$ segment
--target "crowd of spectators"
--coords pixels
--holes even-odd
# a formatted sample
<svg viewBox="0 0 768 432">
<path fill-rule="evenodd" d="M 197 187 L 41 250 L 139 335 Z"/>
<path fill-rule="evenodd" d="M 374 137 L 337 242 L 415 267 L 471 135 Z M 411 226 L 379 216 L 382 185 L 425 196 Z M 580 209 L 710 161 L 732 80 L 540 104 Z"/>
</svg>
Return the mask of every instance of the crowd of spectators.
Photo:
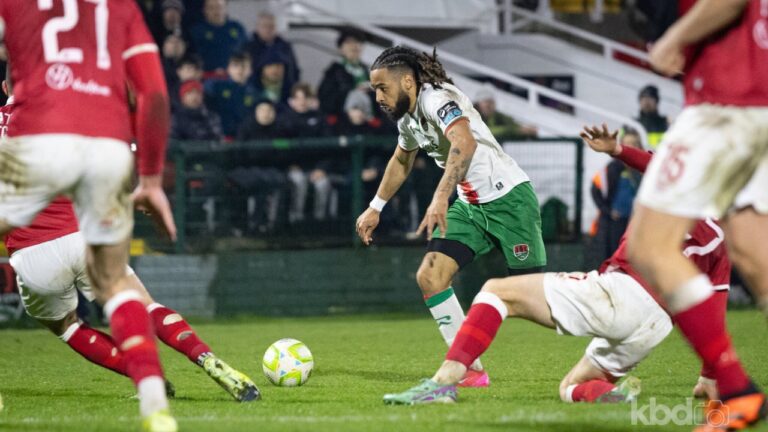
<svg viewBox="0 0 768 432">
<path fill-rule="evenodd" d="M 366 39 L 364 34 L 351 29 L 340 29 L 336 42 L 338 57 L 328 65 L 317 85 L 304 81 L 291 43 L 279 35 L 274 14 L 259 12 L 254 33 L 249 34 L 241 23 L 227 14 L 227 0 L 138 0 L 153 35 L 160 47 L 172 108 L 171 138 L 176 146 L 203 141 L 223 146 L 237 142 L 346 136 L 397 135 L 397 128 L 379 109 L 369 83 L 369 67 L 360 59 Z M 223 213 L 243 216 L 237 230 L 244 233 L 255 230 L 262 232 L 271 230 L 279 223 L 295 224 L 309 218 L 318 221 L 333 220 L 349 199 L 351 165 L 349 158 L 322 151 L 305 151 L 285 158 L 273 151 L 269 155 L 236 153 L 222 164 L 214 158 L 193 158 L 189 166 L 220 173 L 206 178 L 225 190 L 221 200 L 234 208 L 224 209 Z M 421 185 L 422 180 L 431 178 L 434 165 L 419 159 L 413 168 L 424 175 L 405 185 L 404 198 L 393 203 L 389 217 L 406 221 L 390 223 L 405 232 L 414 228 L 418 217 L 412 209 L 425 206 L 429 198 L 428 193 L 417 193 L 413 186 L 425 186 L 430 193 L 433 185 Z M 484 118 L 502 134 L 535 135 L 535 130 L 527 129 L 495 111 L 492 95 L 479 97 L 477 106 Z M 373 196 L 391 152 L 367 152 L 361 179 L 365 193 Z M 195 179 L 194 186 L 207 191 L 213 188 Z M 205 205 L 207 214 L 217 207 L 208 200 Z M 424 203 L 413 204 L 414 199 L 425 199 Z M 216 219 L 208 214 L 207 221 Z"/>
</svg>

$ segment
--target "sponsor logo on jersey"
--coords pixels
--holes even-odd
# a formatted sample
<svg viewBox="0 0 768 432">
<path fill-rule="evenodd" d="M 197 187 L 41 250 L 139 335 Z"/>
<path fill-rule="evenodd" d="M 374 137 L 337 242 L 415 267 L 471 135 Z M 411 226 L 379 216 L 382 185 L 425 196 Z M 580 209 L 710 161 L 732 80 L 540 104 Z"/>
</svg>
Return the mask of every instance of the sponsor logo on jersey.
<svg viewBox="0 0 768 432">
<path fill-rule="evenodd" d="M 526 244 L 518 244 L 513 247 L 513 252 L 515 257 L 521 261 L 522 261 L 526 260 L 529 255 L 529 246 Z"/>
<path fill-rule="evenodd" d="M 71 68 L 64 64 L 57 63 L 52 65 L 47 69 L 45 77 L 46 82 L 49 87 L 55 90 L 61 91 L 71 89 L 77 92 L 93 95 L 105 96 L 106 97 L 111 95 L 111 88 L 102 85 L 91 79 L 84 83 L 80 77 L 75 77 Z"/>
<path fill-rule="evenodd" d="M 454 120 L 459 117 L 463 114 L 462 110 L 459 107 L 456 102 L 450 101 L 444 105 L 437 111 L 437 115 L 444 125 L 448 125 Z"/>
<path fill-rule="evenodd" d="M 504 186 L 503 182 L 500 181 L 495 184 L 495 188 L 500 191 L 501 190 L 505 187 Z"/>
</svg>

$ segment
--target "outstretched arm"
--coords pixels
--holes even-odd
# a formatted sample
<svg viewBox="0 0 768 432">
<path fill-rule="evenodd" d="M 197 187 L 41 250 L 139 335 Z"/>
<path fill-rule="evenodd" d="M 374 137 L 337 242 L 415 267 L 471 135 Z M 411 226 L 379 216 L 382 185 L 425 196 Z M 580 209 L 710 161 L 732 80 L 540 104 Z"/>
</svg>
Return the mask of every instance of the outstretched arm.
<svg viewBox="0 0 768 432">
<path fill-rule="evenodd" d="M 630 167 L 642 173 L 646 171 L 652 157 L 652 153 L 632 147 L 627 147 L 623 146 L 617 142 L 618 131 L 609 132 L 606 124 L 602 124 L 602 128 L 596 126 L 590 127 L 585 126 L 580 135 L 590 147 L 594 151 L 608 154 L 620 160 Z"/>
</svg>

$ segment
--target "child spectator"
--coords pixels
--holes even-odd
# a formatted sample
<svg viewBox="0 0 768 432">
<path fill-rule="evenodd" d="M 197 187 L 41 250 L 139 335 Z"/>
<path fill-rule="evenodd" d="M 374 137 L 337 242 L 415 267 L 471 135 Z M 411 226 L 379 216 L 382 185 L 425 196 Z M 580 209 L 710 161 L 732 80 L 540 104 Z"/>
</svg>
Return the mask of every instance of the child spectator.
<svg viewBox="0 0 768 432">
<path fill-rule="evenodd" d="M 264 139 L 272 139 L 280 136 L 279 130 L 276 124 L 276 109 L 270 100 L 260 100 L 257 104 L 252 116 L 245 121 L 241 126 L 237 135 L 238 141 L 246 141 Z"/>
<path fill-rule="evenodd" d="M 223 134 L 228 138 L 235 138 L 239 127 L 252 111 L 258 98 L 255 90 L 249 83 L 251 72 L 251 62 L 247 54 L 238 53 L 231 56 L 227 68 L 227 79 L 221 80 L 209 80 L 206 84 L 206 105 L 221 118 Z"/>
<path fill-rule="evenodd" d="M 203 88 L 201 82 L 194 80 L 182 82 L 179 92 L 181 104 L 172 117 L 171 138 L 178 140 L 198 140 L 202 141 L 207 140 L 217 141 L 221 139 L 220 127 L 218 118 L 215 113 L 208 112 L 203 103 Z"/>
<path fill-rule="evenodd" d="M 277 34 L 276 28 L 275 17 L 272 13 L 266 12 L 261 12 L 258 16 L 256 30 L 253 34 L 247 49 L 252 58 L 253 70 L 259 71 L 264 63 L 265 59 L 270 55 L 275 54 L 282 60 L 285 66 L 285 78 L 287 82 L 286 86 L 289 88 L 299 80 L 299 70 L 297 61 L 291 44 Z"/>
<path fill-rule="evenodd" d="M 247 35 L 242 25 L 238 22 L 228 18 L 226 10 L 227 4 L 226 0 L 205 0 L 204 9 L 204 20 L 190 29 L 190 37 L 194 50 L 201 56 L 206 77 L 217 76 L 225 76 L 225 70 L 231 55 L 241 50 L 247 42 Z"/>
<path fill-rule="evenodd" d="M 360 90 L 353 90 L 348 95 L 344 104 L 344 113 L 335 126 L 335 131 L 337 135 L 372 135 L 379 134 L 381 130 L 381 121 L 373 116 L 373 107 L 369 96 L 367 92 Z"/>
<path fill-rule="evenodd" d="M 179 92 L 181 83 L 189 81 L 200 81 L 203 75 L 202 68 L 202 62 L 198 56 L 194 55 L 187 55 L 180 60 L 175 69 L 175 79 L 168 81 L 172 112 L 179 108 L 180 103 Z M 171 87 L 172 83 L 174 87 Z"/>
<path fill-rule="evenodd" d="M 320 101 L 320 110 L 327 115 L 339 117 L 343 114 L 345 101 L 349 92 L 355 89 L 369 91 L 369 81 L 368 66 L 361 62 L 362 45 L 364 41 L 364 37 L 361 33 L 347 30 L 341 33 L 337 40 L 337 46 L 341 55 L 340 59 L 331 64 L 326 70 L 319 87 L 318 94 Z"/>
<path fill-rule="evenodd" d="M 290 138 L 321 137 L 328 135 L 329 131 L 323 115 L 318 109 L 319 103 L 310 85 L 306 83 L 297 83 L 292 87 L 290 95 L 288 99 L 288 107 L 281 112 L 279 124 L 282 136 Z"/>
</svg>

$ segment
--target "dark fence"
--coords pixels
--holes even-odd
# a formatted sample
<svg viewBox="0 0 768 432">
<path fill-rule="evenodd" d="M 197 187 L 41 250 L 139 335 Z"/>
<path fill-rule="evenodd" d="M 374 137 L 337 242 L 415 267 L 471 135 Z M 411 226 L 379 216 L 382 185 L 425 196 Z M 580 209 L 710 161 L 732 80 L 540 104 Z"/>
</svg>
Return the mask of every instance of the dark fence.
<svg viewBox="0 0 768 432">
<path fill-rule="evenodd" d="M 135 236 L 147 239 L 153 249 L 165 252 L 189 253 L 275 249 L 307 249 L 359 245 L 354 230 L 354 221 L 374 195 L 397 141 L 395 136 L 342 136 L 311 139 L 282 139 L 235 143 L 173 142 L 170 148 L 166 182 L 179 230 L 179 239 L 175 247 L 155 239 L 154 233 L 146 218 L 138 217 Z M 531 178 L 540 200 L 546 242 L 570 242 L 578 239 L 582 210 L 583 143 L 578 137 L 552 139 L 500 140 L 506 152 L 513 156 Z M 423 239 L 415 239 L 412 234 L 420 222 L 442 173 L 431 158 L 422 153 L 415 162 L 413 171 L 404 185 L 382 214 L 381 223 L 375 234 L 375 241 L 381 245 L 423 244 Z"/>
</svg>

